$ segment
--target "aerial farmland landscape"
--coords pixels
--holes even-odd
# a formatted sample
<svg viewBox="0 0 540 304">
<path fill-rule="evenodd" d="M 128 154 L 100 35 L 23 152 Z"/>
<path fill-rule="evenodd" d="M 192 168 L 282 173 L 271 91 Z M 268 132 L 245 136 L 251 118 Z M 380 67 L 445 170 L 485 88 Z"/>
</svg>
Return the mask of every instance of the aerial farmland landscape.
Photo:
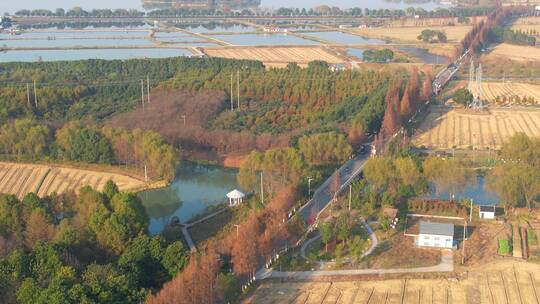
<svg viewBox="0 0 540 304">
<path fill-rule="evenodd" d="M 357 304 L 540 304 L 540 0 L 336 0 L 125 0 L 114 2 L 99 0 L 30 0 L 0 2 L 0 169 L 0 304 L 90 303 L 222 304 Z"/>
</svg>

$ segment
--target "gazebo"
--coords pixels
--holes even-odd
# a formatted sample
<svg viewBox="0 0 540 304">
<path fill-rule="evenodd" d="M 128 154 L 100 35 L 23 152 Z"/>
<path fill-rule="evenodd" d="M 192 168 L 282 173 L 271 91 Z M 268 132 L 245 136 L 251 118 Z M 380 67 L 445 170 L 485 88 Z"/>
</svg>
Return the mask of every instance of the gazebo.
<svg viewBox="0 0 540 304">
<path fill-rule="evenodd" d="M 235 206 L 238 204 L 242 203 L 243 199 L 245 196 L 245 194 L 240 191 L 236 189 L 235 189 L 227 194 L 227 198 L 229 199 L 229 205 L 230 207 Z"/>
</svg>

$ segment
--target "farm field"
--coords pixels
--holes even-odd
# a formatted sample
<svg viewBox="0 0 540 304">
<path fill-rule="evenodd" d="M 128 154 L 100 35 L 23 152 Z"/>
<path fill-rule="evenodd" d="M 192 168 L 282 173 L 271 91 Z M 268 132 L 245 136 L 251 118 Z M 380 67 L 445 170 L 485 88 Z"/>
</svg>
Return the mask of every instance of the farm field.
<svg viewBox="0 0 540 304">
<path fill-rule="evenodd" d="M 540 284 L 540 265 L 522 262 L 500 261 L 488 265 L 484 268 L 469 272 L 467 276 L 459 280 L 437 279 L 413 279 L 371 280 L 320 282 L 266 282 L 257 288 L 253 296 L 243 302 L 247 304 L 255 303 L 259 304 L 282 303 L 303 303 L 308 304 L 317 303 L 336 303 L 401 304 L 433 304 L 489 303 L 496 304 L 505 304 L 538 303 L 538 291 Z"/>
<path fill-rule="evenodd" d="M 446 32 L 449 43 L 456 43 L 460 42 L 471 29 L 471 26 L 463 26 L 433 26 L 427 27 L 423 26 L 419 27 L 390 27 L 368 28 L 353 29 L 350 31 L 363 36 L 374 38 L 384 38 L 409 42 L 414 42 L 419 43 L 420 41 L 416 39 L 421 33 L 425 29 L 440 30 Z"/>
<path fill-rule="evenodd" d="M 406 18 L 402 18 L 392 21 L 388 24 L 392 27 L 416 27 L 423 26 L 421 27 L 432 26 L 450 26 L 459 25 L 458 17 L 451 17 L 429 18 L 422 18 L 418 19 L 410 17 Z M 485 16 L 474 16 L 470 18 L 470 24 L 475 24 L 481 21 L 486 19 Z"/>
<path fill-rule="evenodd" d="M 483 98 L 490 102 L 496 102 L 497 97 L 499 97 L 499 101 L 502 105 L 504 99 L 505 100 L 511 103 L 515 103 L 513 98 L 519 97 L 520 101 L 524 98 L 528 99 L 527 104 L 536 104 L 540 103 L 540 85 L 534 84 L 525 83 L 495 82 L 482 82 L 482 90 Z"/>
<path fill-rule="evenodd" d="M 516 61 L 540 61 L 540 47 L 525 46 L 513 45 L 503 43 L 498 45 L 486 56 L 488 60 L 491 59 L 495 59 L 495 61 L 497 57 L 502 57 L 510 59 Z"/>
<path fill-rule="evenodd" d="M 0 193 L 12 194 L 22 199 L 28 192 L 35 192 L 41 197 L 54 193 L 61 193 L 72 190 L 75 191 L 84 186 L 89 185 L 96 189 L 101 190 L 106 182 L 110 179 L 114 181 L 122 191 L 140 187 L 145 183 L 134 178 L 118 174 L 77 169 L 30 164 L 4 163 L 0 163 Z"/>
<path fill-rule="evenodd" d="M 204 51 L 209 57 L 219 57 L 235 59 L 239 59 L 258 60 L 264 63 L 285 63 L 294 62 L 302 64 L 306 64 L 315 60 L 322 60 L 331 64 L 342 63 L 344 60 L 324 49 L 320 47 L 244 47 L 238 48 L 227 47 L 223 48 L 205 48 Z"/>
<path fill-rule="evenodd" d="M 536 109 L 523 109 L 497 108 L 489 109 L 489 113 L 475 113 L 469 110 L 441 108 L 432 109 L 413 137 L 413 144 L 420 147 L 424 147 L 432 149 L 450 149 L 454 148 L 461 149 L 498 149 L 509 137 L 518 132 L 523 132 L 532 137 L 536 137 L 540 136 L 540 110 Z"/>
<path fill-rule="evenodd" d="M 540 24 L 514 24 L 516 25 L 512 25 L 511 29 L 514 30 L 518 30 L 526 33 L 530 33 L 534 35 L 540 35 Z M 533 33 L 536 31 L 536 34 Z"/>
</svg>

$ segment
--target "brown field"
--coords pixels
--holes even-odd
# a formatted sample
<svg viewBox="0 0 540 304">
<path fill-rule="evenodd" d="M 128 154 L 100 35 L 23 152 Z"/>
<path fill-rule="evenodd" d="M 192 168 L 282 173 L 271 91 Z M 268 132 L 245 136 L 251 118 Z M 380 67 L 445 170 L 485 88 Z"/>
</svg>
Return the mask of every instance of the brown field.
<svg viewBox="0 0 540 304">
<path fill-rule="evenodd" d="M 454 148 L 463 149 L 498 149 L 509 137 L 518 132 L 523 132 L 532 137 L 536 137 L 540 136 L 540 110 L 536 109 L 510 109 L 504 108 L 490 109 L 488 113 L 475 113 L 471 111 L 460 109 L 451 110 L 442 108 L 444 109 L 432 109 L 416 133 L 413 138 L 413 145 L 434 149 L 450 149 Z"/>
<path fill-rule="evenodd" d="M 519 18 L 513 23 L 514 25 L 531 24 L 540 24 L 540 17 L 535 16 L 531 16 L 529 17 L 523 17 Z"/>
<path fill-rule="evenodd" d="M 459 280 L 453 279 L 402 279 L 380 280 L 339 281 L 327 282 L 265 282 L 261 284 L 250 298 L 243 303 L 264 304 L 282 303 L 299 304 L 326 303 L 377 304 L 459 304 L 468 303 L 513 304 L 538 303 L 540 280 L 540 265 L 518 261 L 499 261 L 480 268 L 463 275 Z"/>
<path fill-rule="evenodd" d="M 420 42 L 417 38 L 424 29 L 441 30 L 446 32 L 449 43 L 456 43 L 460 42 L 471 29 L 471 26 L 435 26 L 427 27 L 423 26 L 419 27 L 391 27 L 369 28 L 353 29 L 351 31 L 357 34 L 374 38 L 382 38 L 410 42 Z"/>
<path fill-rule="evenodd" d="M 423 26 L 421 27 L 432 26 L 450 26 L 459 25 L 458 18 L 456 17 L 427 18 L 422 18 L 418 19 L 409 17 L 405 18 L 401 18 L 396 20 L 391 21 L 389 24 L 390 27 L 418 27 Z M 475 24 L 487 18 L 484 16 L 480 16 L 476 17 L 470 17 L 470 24 Z"/>
<path fill-rule="evenodd" d="M 501 102 L 504 96 L 509 101 L 515 97 L 522 99 L 526 97 L 527 99 L 534 98 L 534 102 L 526 102 L 536 104 L 540 103 L 540 85 L 535 84 L 521 83 L 514 83 L 492 82 L 482 82 L 483 98 L 490 102 L 495 102 L 498 96 Z"/>
<path fill-rule="evenodd" d="M 143 182 L 134 178 L 114 173 L 101 172 L 68 168 L 54 167 L 43 165 L 27 164 L 5 163 L 0 163 L 0 193 L 12 194 L 20 198 L 24 197 L 27 193 L 32 192 L 37 193 L 42 197 L 54 192 L 61 193 L 72 190 L 76 191 L 83 186 L 89 185 L 96 189 L 101 190 L 108 179 L 113 180 L 121 190 L 125 190 L 134 189 L 143 186 Z"/>
<path fill-rule="evenodd" d="M 512 45 L 504 43 L 496 46 L 486 57 L 489 59 L 496 59 L 496 57 L 502 57 L 510 59 L 516 61 L 540 61 L 540 47 L 524 46 Z"/>
<path fill-rule="evenodd" d="M 235 47 L 213 48 L 205 48 L 204 51 L 209 57 L 219 57 L 235 59 L 239 59 L 258 60 L 264 63 L 285 64 L 292 62 L 295 62 L 301 64 L 305 64 L 315 60 L 322 60 L 332 64 L 341 63 L 345 61 L 327 50 L 320 47 L 311 47 Z"/>
<path fill-rule="evenodd" d="M 540 24 L 516 24 L 511 27 L 512 30 L 519 30 L 523 32 L 527 33 L 531 32 L 529 33 L 533 34 L 535 30 L 536 32 L 535 36 L 536 35 L 540 35 Z"/>
</svg>

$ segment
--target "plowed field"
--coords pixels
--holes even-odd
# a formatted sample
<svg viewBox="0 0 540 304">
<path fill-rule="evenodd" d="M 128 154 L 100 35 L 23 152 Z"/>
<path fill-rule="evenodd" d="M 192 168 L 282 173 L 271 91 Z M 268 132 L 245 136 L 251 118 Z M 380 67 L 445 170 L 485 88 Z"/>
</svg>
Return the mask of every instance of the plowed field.
<svg viewBox="0 0 540 304">
<path fill-rule="evenodd" d="M 433 279 L 383 280 L 373 281 L 367 280 L 332 282 L 265 282 L 257 289 L 252 297 L 243 303 L 271 304 L 275 303 L 308 304 L 346 304 L 461 304 L 465 303 L 478 304 L 513 304 L 538 303 L 538 296 L 540 280 L 540 266 L 536 264 L 503 261 L 491 264 L 487 267 L 469 272 L 467 276 L 461 280 Z"/>
<path fill-rule="evenodd" d="M 413 138 L 413 144 L 420 147 L 422 146 L 433 149 L 450 149 L 454 148 L 463 149 L 499 149 L 506 140 L 517 132 L 523 132 L 532 137 L 540 137 L 540 110 L 536 109 L 528 109 L 504 108 L 490 109 L 488 113 L 475 113 L 471 111 L 461 110 L 440 109 L 432 109 L 416 133 Z"/>
<path fill-rule="evenodd" d="M 291 62 L 302 63 L 308 63 L 315 60 L 322 60 L 332 64 L 345 62 L 344 60 L 324 49 L 320 47 L 242 47 L 240 48 L 236 47 L 232 48 L 205 48 L 204 51 L 209 57 L 219 57 L 237 59 L 258 60 L 267 63 L 287 63 Z"/>
<path fill-rule="evenodd" d="M 76 191 L 83 186 L 89 185 L 98 190 L 102 190 L 105 183 L 110 179 L 114 181 L 122 191 L 136 188 L 142 186 L 143 182 L 134 178 L 114 173 L 101 172 L 86 170 L 30 164 L 6 163 L 0 163 L 0 193 L 12 194 L 20 198 L 24 197 L 27 193 L 31 192 L 38 193 L 39 196 L 44 196 L 53 193 L 61 193 L 72 190 Z"/>
<path fill-rule="evenodd" d="M 536 104 L 540 103 L 540 85 L 526 83 L 492 82 L 483 82 L 482 84 L 483 98 L 490 102 L 496 102 L 497 98 L 501 104 L 506 103 L 517 103 L 515 98 L 519 96 L 519 100 L 527 99 L 527 102 L 522 102 L 520 103 L 532 104 Z"/>
</svg>

